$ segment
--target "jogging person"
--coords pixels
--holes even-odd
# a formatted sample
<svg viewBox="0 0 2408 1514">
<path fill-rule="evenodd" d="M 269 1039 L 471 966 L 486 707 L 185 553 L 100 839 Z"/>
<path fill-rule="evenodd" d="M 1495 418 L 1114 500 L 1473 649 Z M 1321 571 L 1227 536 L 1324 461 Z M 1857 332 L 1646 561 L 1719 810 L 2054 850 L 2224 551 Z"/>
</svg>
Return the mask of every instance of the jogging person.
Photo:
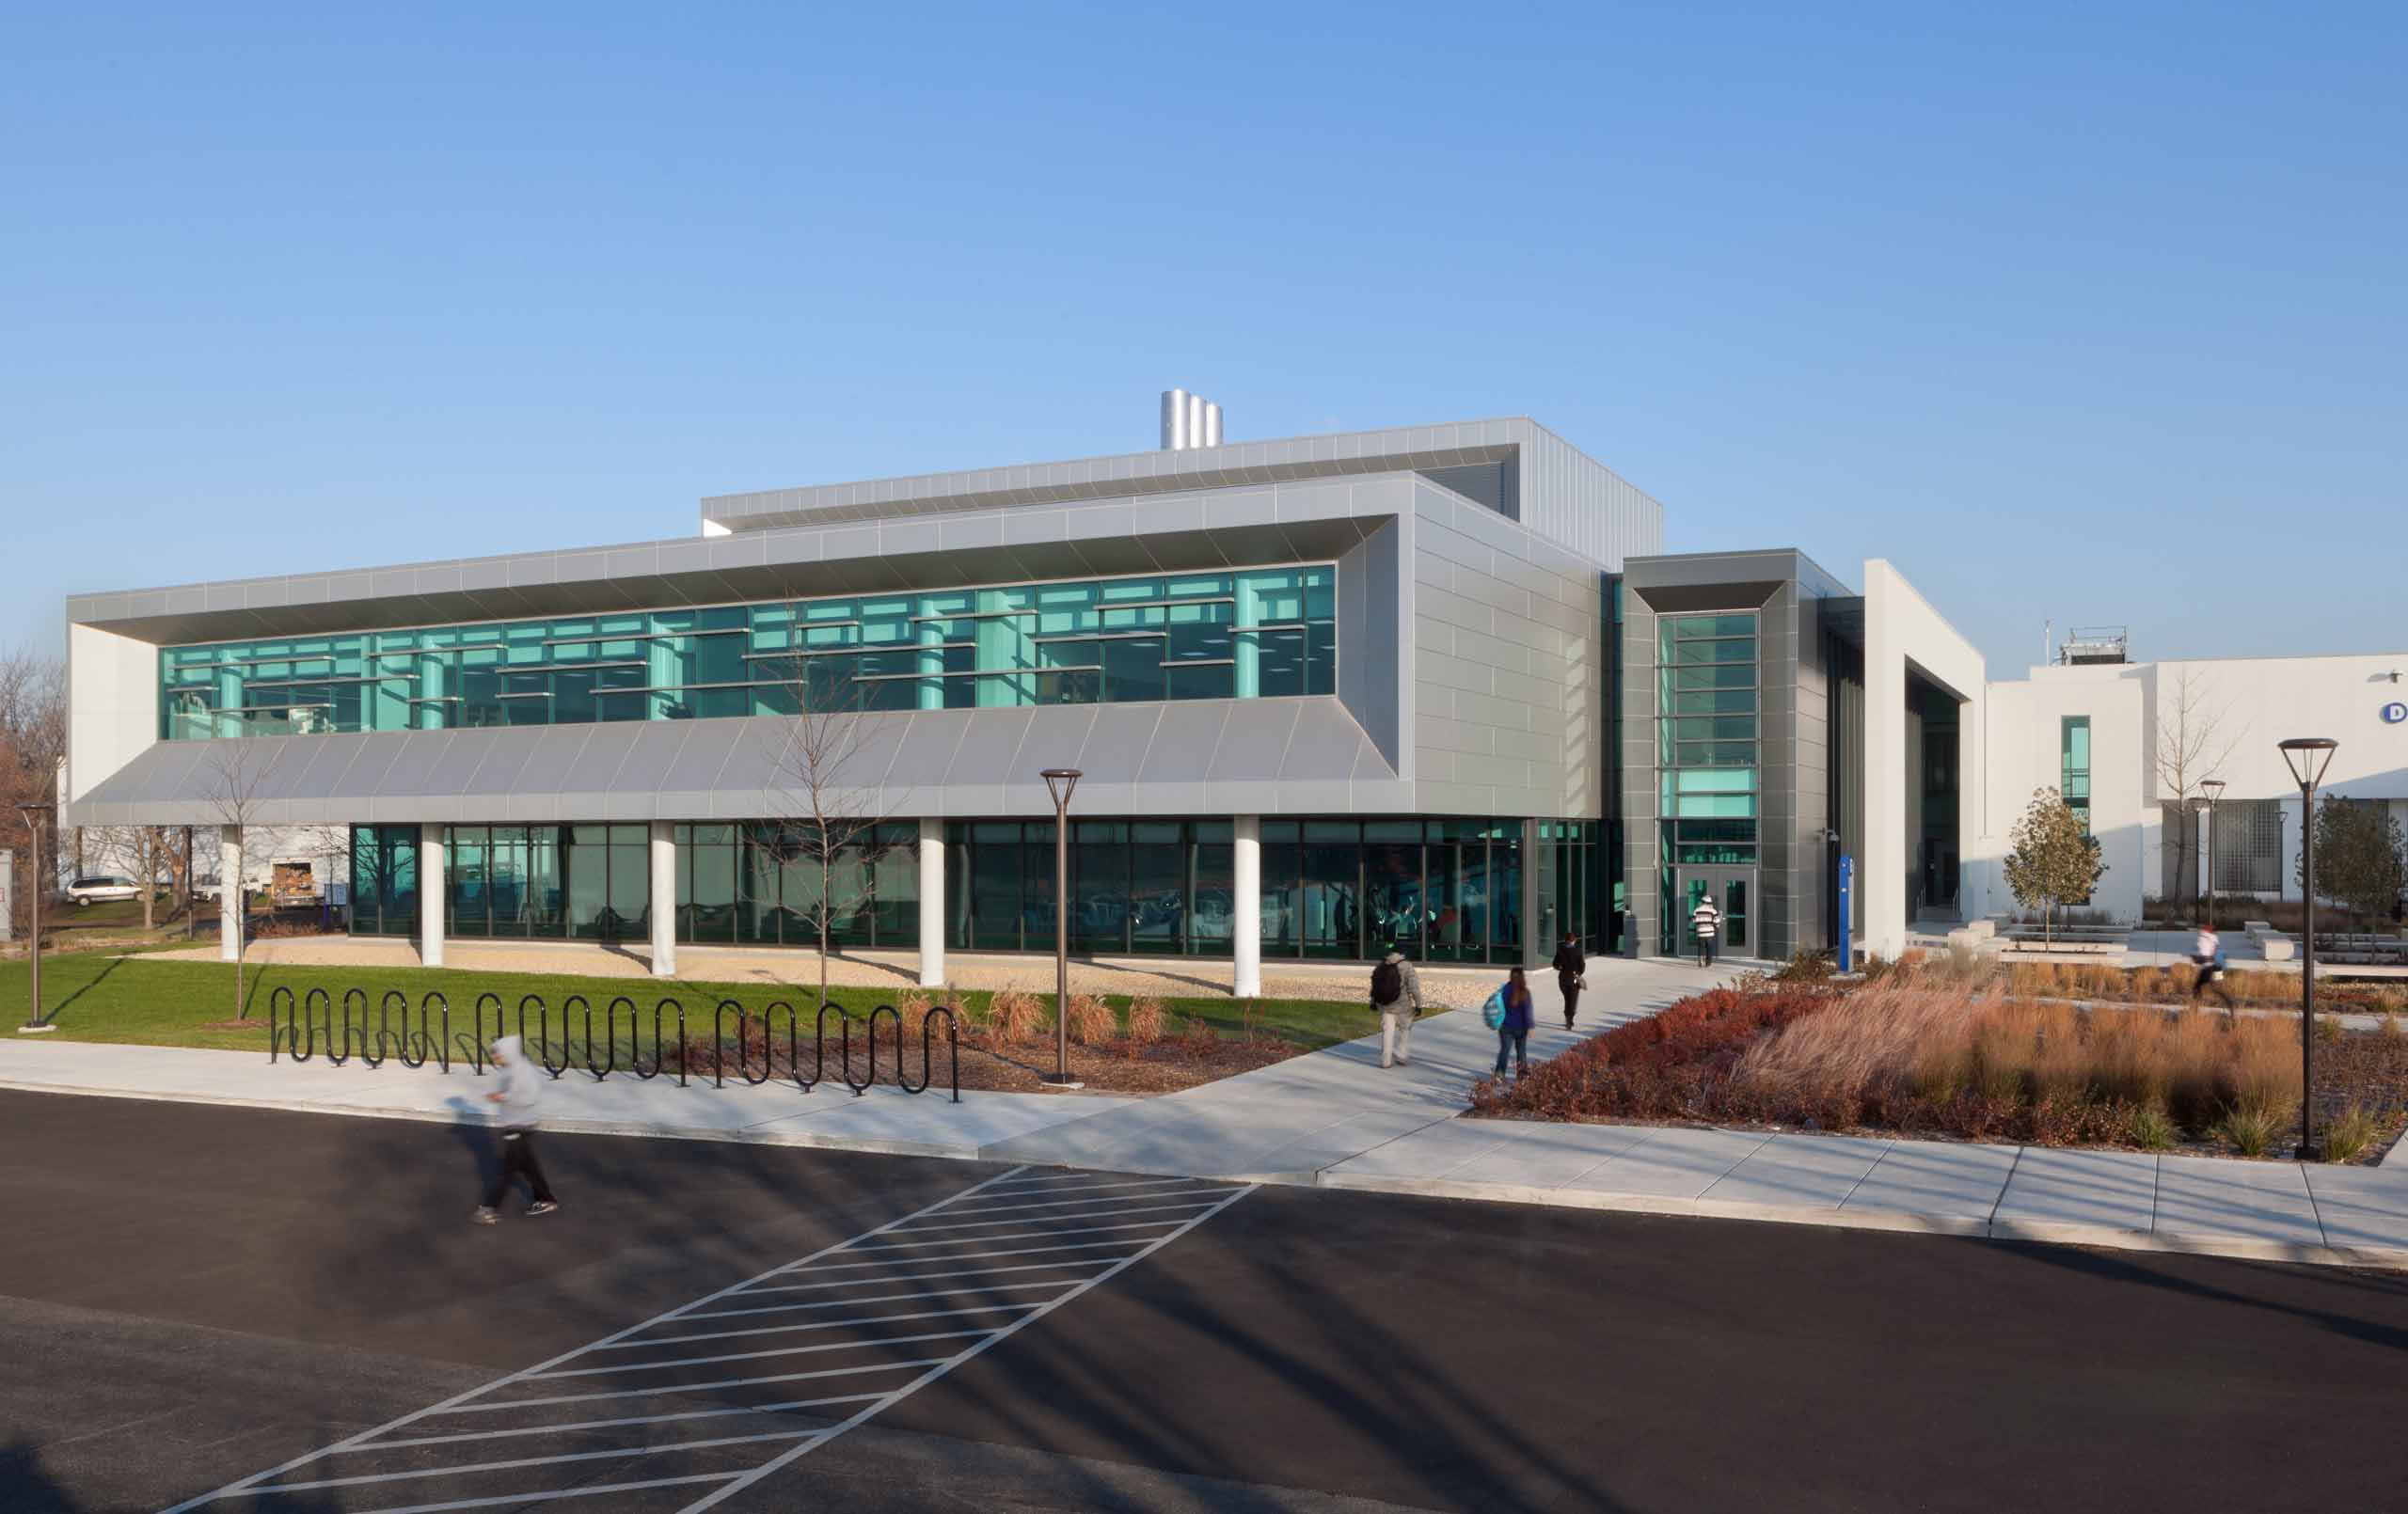
<svg viewBox="0 0 2408 1514">
<path fill-rule="evenodd" d="M 1381 1068 L 1409 1064 L 1410 1032 L 1424 1004 L 1416 970 L 1391 940 L 1382 960 L 1374 968 L 1370 982 L 1370 1004 L 1380 1017 L 1382 1030 Z"/>
<path fill-rule="evenodd" d="M 538 1161 L 534 1139 L 545 1079 L 541 1071 L 526 1060 L 520 1036 L 505 1034 L 489 1049 L 502 1086 L 485 1096 L 499 1107 L 496 1117 L 500 1128 L 501 1158 L 499 1169 L 472 1220 L 479 1224 L 498 1223 L 498 1209 L 515 1176 L 525 1176 L 532 1200 L 526 1213 L 531 1217 L 552 1212 L 560 1207 Z"/>
<path fill-rule="evenodd" d="M 1574 1028 L 1576 1004 L 1580 991 L 1585 986 L 1585 955 L 1575 934 L 1567 932 L 1553 957 L 1552 968 L 1557 972 L 1562 1000 L 1564 1026 L 1568 1029 Z"/>
<path fill-rule="evenodd" d="M 1697 947 L 1700 967 L 1708 968 L 1714 966 L 1722 917 L 1721 913 L 1709 895 L 1703 895 L 1692 912 L 1691 923 Z"/>
<path fill-rule="evenodd" d="M 2218 934 L 2212 925 L 2202 925 L 2195 939 L 2193 959 L 2198 969 L 2190 996 L 2195 1004 L 2210 987 L 2230 1013 L 2236 1009 L 2236 1003 L 2225 984 L 2226 961 Z"/>
</svg>

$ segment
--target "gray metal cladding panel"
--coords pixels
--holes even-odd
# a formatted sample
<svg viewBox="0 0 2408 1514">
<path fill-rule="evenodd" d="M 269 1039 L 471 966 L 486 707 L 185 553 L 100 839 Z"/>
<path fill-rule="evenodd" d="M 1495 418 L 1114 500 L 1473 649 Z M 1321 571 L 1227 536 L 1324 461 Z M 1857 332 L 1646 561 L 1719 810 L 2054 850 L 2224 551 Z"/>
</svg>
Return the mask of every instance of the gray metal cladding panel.
<svg viewBox="0 0 2408 1514">
<path fill-rule="evenodd" d="M 1168 704 L 1138 780 L 1147 782 L 1201 782 L 1208 780 L 1229 706 L 1222 702 Z"/>
<path fill-rule="evenodd" d="M 1284 781 L 1347 781 L 1362 770 L 1367 754 L 1385 770 L 1388 767 L 1359 724 L 1338 702 L 1323 700 L 1293 701 L 1297 718 L 1276 772 Z M 1391 768 L 1369 775 L 1380 778 L 1395 776 Z"/>
<path fill-rule="evenodd" d="M 601 793 L 612 790 L 615 777 L 634 745 L 641 728 L 634 722 L 586 727 L 587 738 L 563 765 L 548 771 L 531 771 L 523 775 L 516 787 L 518 793 Z"/>
<path fill-rule="evenodd" d="M 1000 708 L 966 711 L 966 728 L 946 776 L 946 783 L 953 785 L 994 785 L 1003 782 L 1036 710 L 1024 708 Z"/>
<path fill-rule="evenodd" d="M 658 786 L 666 793 L 703 793 L 717 787 L 737 746 L 763 722 L 749 719 L 700 719 L 683 723 L 688 733 L 673 759 L 658 774 Z"/>
<path fill-rule="evenodd" d="M 350 769 L 366 749 L 368 737 L 355 734 L 335 734 L 318 737 L 295 738 L 295 748 L 278 766 L 282 770 L 277 796 L 299 799 L 314 798 L 342 791 Z M 304 745 L 311 749 L 305 761 L 294 762 Z"/>
<path fill-rule="evenodd" d="M 891 790 L 916 790 L 942 786 L 960 752 L 974 723 L 968 719 L 933 712 L 913 716 L 907 734 L 882 780 Z"/>
<path fill-rule="evenodd" d="M 1024 727 L 1017 749 L 1009 753 L 1000 770 L 986 775 L 989 781 L 1045 787 L 1039 775 L 1045 768 L 1076 768 L 1096 719 L 1098 705 L 1040 708 Z"/>
<path fill-rule="evenodd" d="M 698 720 L 646 722 L 636 726 L 638 736 L 611 785 L 619 792 L 636 792 L 650 796 L 666 786 L 683 749 L 705 722 Z"/>
<path fill-rule="evenodd" d="M 421 792 L 439 794 L 472 793 L 494 794 L 508 793 L 512 780 L 532 754 L 555 730 L 549 726 L 468 730 L 452 733 L 453 737 L 426 771 Z M 556 761 L 568 755 L 552 743 Z"/>
<path fill-rule="evenodd" d="M 456 733 L 448 732 L 407 732 L 392 738 L 396 749 L 393 762 L 382 776 L 377 792 L 382 796 L 423 796 L 436 792 L 429 786 L 431 776 Z"/>
<path fill-rule="evenodd" d="M 1086 772 L 1105 776 L 1109 781 L 1133 781 L 1153 741 L 1165 706 L 1157 704 L 1101 705 L 1075 765 Z"/>
<path fill-rule="evenodd" d="M 1209 783 L 1259 780 L 1275 781 L 1282 776 L 1281 764 L 1296 723 L 1296 701 L 1237 701 L 1226 706 L 1228 716 L 1206 777 Z"/>
</svg>

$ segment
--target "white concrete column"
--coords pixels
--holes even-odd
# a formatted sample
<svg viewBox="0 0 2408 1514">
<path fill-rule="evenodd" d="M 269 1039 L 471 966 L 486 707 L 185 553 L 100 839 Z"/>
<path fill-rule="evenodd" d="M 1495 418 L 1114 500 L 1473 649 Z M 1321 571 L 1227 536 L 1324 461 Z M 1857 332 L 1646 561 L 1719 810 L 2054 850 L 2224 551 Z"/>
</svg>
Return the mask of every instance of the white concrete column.
<svg viewBox="0 0 2408 1514">
<path fill-rule="evenodd" d="M 221 961 L 235 962 L 241 955 L 246 900 L 242 881 L 244 860 L 244 828 L 231 825 L 219 828 L 220 933 Z"/>
<path fill-rule="evenodd" d="M 1259 998 L 1261 988 L 1260 816 L 1241 814 L 1233 820 L 1233 901 L 1232 907 L 1233 992 L 1237 998 Z"/>
<path fill-rule="evenodd" d="M 947 884 L 943 820 L 936 818 L 922 818 L 919 822 L 917 866 L 919 925 L 919 986 L 929 988 L 942 987 L 946 980 L 944 909 Z"/>
<path fill-rule="evenodd" d="M 446 863 L 445 827 L 423 823 L 420 828 L 419 869 L 419 891 L 420 913 L 420 943 L 422 966 L 438 967 L 445 966 L 445 906 L 448 888 L 448 869 Z"/>
<path fill-rule="evenodd" d="M 676 973 L 676 906 L 677 859 L 673 821 L 654 820 L 649 828 L 651 971 L 655 977 L 671 977 Z"/>
</svg>

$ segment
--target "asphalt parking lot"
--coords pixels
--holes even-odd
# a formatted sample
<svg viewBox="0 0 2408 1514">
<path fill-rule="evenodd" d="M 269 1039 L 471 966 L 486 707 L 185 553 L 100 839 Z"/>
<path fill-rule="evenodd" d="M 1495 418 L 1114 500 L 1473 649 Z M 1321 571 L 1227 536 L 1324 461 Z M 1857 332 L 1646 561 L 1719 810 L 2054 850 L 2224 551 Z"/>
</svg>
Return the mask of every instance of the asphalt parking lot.
<svg viewBox="0 0 2408 1514">
<path fill-rule="evenodd" d="M 329 1510 L 542 1507 L 605 1510 L 867 1508 L 1374 1510 L 2380 1508 L 2396 1506 L 2408 1458 L 2388 1431 L 2408 1409 L 2408 1278 L 2387 1274 L 1770 1225 L 1592 1213 L 689 1142 L 547 1136 L 560 1214 L 468 1225 L 486 1132 L 430 1124 L 3 1093 L 0 1256 L 0 1508 L 157 1510 L 240 1483 L 208 1509 Z"/>
</svg>

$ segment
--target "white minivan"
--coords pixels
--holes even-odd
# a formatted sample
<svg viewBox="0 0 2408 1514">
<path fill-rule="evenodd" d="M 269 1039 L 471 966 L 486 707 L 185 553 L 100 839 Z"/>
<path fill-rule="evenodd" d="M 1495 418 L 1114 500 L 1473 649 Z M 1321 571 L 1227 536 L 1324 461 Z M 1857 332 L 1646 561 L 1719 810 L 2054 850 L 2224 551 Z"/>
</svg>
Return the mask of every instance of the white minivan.
<svg viewBox="0 0 2408 1514">
<path fill-rule="evenodd" d="M 133 878 L 116 875 L 88 875 L 73 879 L 65 891 L 66 897 L 79 907 L 87 907 L 96 902 L 133 900 L 140 896 L 139 887 Z"/>
</svg>

